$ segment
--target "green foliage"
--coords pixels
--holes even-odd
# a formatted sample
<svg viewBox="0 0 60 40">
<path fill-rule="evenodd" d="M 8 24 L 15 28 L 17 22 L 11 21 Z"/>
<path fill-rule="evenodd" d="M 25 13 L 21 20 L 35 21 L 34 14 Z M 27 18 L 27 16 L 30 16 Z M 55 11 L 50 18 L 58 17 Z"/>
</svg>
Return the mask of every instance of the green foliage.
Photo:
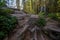
<svg viewBox="0 0 60 40">
<path fill-rule="evenodd" d="M 28 13 L 34 13 L 38 14 L 41 10 L 41 6 L 42 8 L 45 4 L 45 6 L 47 10 L 47 12 L 60 12 L 60 0 L 44 0 L 46 1 L 40 0 L 27 0 L 24 5 L 24 11 Z"/>
<path fill-rule="evenodd" d="M 38 17 L 43 17 L 44 18 L 45 17 L 45 13 L 44 12 L 40 12 L 38 15 L 40 16 Z"/>
<path fill-rule="evenodd" d="M 4 9 L 3 12 L 8 14 L 9 12 L 10 14 L 13 13 L 13 10 L 9 9 Z"/>
<path fill-rule="evenodd" d="M 49 2 L 47 6 L 47 7 L 49 10 L 47 11 L 52 12 L 60 12 L 60 0 L 49 0 Z"/>
<path fill-rule="evenodd" d="M 49 16 L 49 17 L 53 19 L 56 19 L 56 14 L 51 13 L 47 15 Z"/>
<path fill-rule="evenodd" d="M 16 21 L 16 17 L 11 16 L 10 13 L 11 13 L 9 9 L 8 10 L 6 9 L 0 9 L 0 38 L 1 40 L 4 36 L 5 38 L 5 35 L 9 33 L 9 31 L 13 30 L 15 27 Z"/>
<path fill-rule="evenodd" d="M 0 15 L 2 12 L 2 14 L 6 13 L 4 14 L 12 14 L 14 11 L 10 9 L 6 8 L 7 9 L 0 9 Z"/>
<path fill-rule="evenodd" d="M 40 5 L 40 0 L 27 0 L 24 5 L 24 11 L 28 13 L 37 14 L 38 14 Z M 37 12 L 37 10 L 38 10 L 38 11 Z"/>
<path fill-rule="evenodd" d="M 2 7 L 6 6 L 6 4 L 5 0 L 0 0 L 0 7 Z"/>
<path fill-rule="evenodd" d="M 49 13 L 48 16 L 49 17 L 52 19 L 59 21 L 60 19 L 60 13 Z"/>
<path fill-rule="evenodd" d="M 37 26 L 42 27 L 46 25 L 46 20 L 45 19 L 40 17 L 37 22 Z"/>
<path fill-rule="evenodd" d="M 16 17 L 13 17 L 10 14 L 13 13 L 13 10 L 10 9 L 2 8 L 7 5 L 5 5 L 5 0 L 3 0 L 4 1 L 0 0 L 0 40 L 2 40 L 5 36 L 8 35 L 8 33 L 15 28 L 15 24 L 16 24 Z M 2 2 L 1 2 L 2 1 Z"/>
<path fill-rule="evenodd" d="M 39 15 L 39 19 L 37 21 L 37 26 L 41 26 L 42 27 L 46 25 L 46 22 L 44 12 L 40 12 Z"/>
<path fill-rule="evenodd" d="M 60 18 L 60 13 L 56 13 L 56 15 L 58 18 L 59 20 Z"/>
<path fill-rule="evenodd" d="M 4 39 L 2 38 L 6 36 L 7 35 L 3 33 L 5 32 L 0 32 L 0 39 Z"/>
<path fill-rule="evenodd" d="M 24 11 L 28 13 L 33 13 L 34 15 L 35 11 L 33 9 L 32 0 L 27 0 L 25 4 Z"/>
<path fill-rule="evenodd" d="M 0 16 L 0 27 L 1 29 L 0 30 L 5 30 L 10 31 L 10 29 L 12 29 L 16 22 L 16 19 L 12 17 L 10 18 L 8 18 L 4 16 Z M 2 27 L 1 28 L 1 26 L 2 26 Z M 9 27 L 10 27 L 10 28 L 9 29 Z"/>
<path fill-rule="evenodd" d="M 58 0 L 57 3 L 58 3 L 58 7 L 60 7 L 60 0 Z"/>
</svg>

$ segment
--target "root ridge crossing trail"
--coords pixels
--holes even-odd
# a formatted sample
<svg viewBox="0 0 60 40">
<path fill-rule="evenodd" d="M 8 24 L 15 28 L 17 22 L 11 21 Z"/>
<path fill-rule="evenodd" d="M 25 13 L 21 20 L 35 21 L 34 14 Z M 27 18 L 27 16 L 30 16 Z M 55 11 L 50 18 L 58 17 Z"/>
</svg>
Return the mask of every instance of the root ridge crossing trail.
<svg viewBox="0 0 60 40">
<path fill-rule="evenodd" d="M 37 19 L 39 17 L 37 15 L 33 15 L 27 14 L 21 11 L 20 13 L 20 11 L 16 11 L 15 14 L 11 14 L 11 15 L 16 17 L 18 22 L 18 27 L 17 25 L 16 29 L 14 29 L 12 33 L 9 34 L 7 38 L 3 39 L 6 40 L 19 40 L 19 36 L 25 31 L 26 31 L 26 30 L 30 25 L 29 26 L 28 21 L 32 18 Z"/>
<path fill-rule="evenodd" d="M 16 11 L 15 14 L 11 14 L 12 16 L 16 16 L 18 23 L 17 27 L 8 35 L 9 36 L 4 39 L 5 40 L 52 40 L 50 39 L 44 34 L 42 32 L 38 27 L 34 25 L 34 22 L 36 22 L 38 18 L 38 15 L 28 14 L 25 13 L 21 11 L 17 12 L 19 11 Z M 54 21 L 52 24 L 50 22 L 48 23 L 47 24 L 45 28 L 46 30 L 48 27 L 48 26 L 52 25 L 53 27 L 53 23 L 55 25 Z M 38 29 L 38 33 L 37 31 Z M 39 30 L 40 30 L 40 31 L 39 32 Z"/>
</svg>

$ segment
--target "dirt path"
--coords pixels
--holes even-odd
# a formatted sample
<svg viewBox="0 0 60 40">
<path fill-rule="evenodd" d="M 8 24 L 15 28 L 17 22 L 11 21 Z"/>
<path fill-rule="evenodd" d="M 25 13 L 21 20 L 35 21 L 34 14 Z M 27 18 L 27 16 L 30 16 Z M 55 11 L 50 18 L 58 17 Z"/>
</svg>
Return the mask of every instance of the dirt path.
<svg viewBox="0 0 60 40">
<path fill-rule="evenodd" d="M 47 19 L 47 25 L 43 28 L 46 29 L 55 31 L 60 32 L 60 28 L 57 26 L 58 22 L 54 20 L 50 19 Z"/>
<path fill-rule="evenodd" d="M 26 14 L 23 12 L 18 12 L 18 14 L 16 10 L 15 14 L 11 14 L 11 15 L 16 16 L 18 22 L 18 26 L 15 28 L 17 29 L 15 29 L 10 33 L 6 39 L 3 40 L 19 40 L 19 37 L 29 26 L 28 22 L 30 18 L 38 18 L 38 16 L 36 15 L 32 15 Z M 20 14 L 19 15 L 19 13 L 20 13 Z"/>
<path fill-rule="evenodd" d="M 19 37 L 24 31 L 26 31 L 27 28 L 30 26 L 31 26 L 28 22 L 30 19 L 33 19 L 31 21 L 33 21 L 36 20 L 38 18 L 38 15 L 29 15 L 29 14 L 25 14 L 24 12 L 18 12 L 18 15 L 16 11 L 15 14 L 12 14 L 13 16 L 16 16 L 18 22 L 18 26 L 16 27 L 16 29 L 14 29 L 12 33 L 9 34 L 8 37 L 5 40 L 20 40 Z M 44 27 L 44 29 L 48 29 L 51 28 L 52 26 L 56 26 L 56 22 L 52 20 L 51 21 L 47 19 L 48 22 L 47 22 L 47 25 Z M 39 39 L 41 40 L 42 39 L 42 40 L 49 40 L 47 39 L 48 37 L 45 38 L 43 37 L 44 34 L 41 34 Z M 43 38 L 44 38 L 44 39 Z"/>
</svg>

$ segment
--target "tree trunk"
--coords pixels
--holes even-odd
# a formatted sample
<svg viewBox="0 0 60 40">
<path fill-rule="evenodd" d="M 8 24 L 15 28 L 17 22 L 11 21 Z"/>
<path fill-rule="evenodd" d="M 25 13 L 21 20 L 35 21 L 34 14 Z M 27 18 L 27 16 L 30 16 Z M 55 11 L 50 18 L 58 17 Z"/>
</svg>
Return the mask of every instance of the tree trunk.
<svg viewBox="0 0 60 40">
<path fill-rule="evenodd" d="M 21 10 L 20 9 L 20 0 L 16 0 L 16 3 L 17 9 Z"/>
</svg>

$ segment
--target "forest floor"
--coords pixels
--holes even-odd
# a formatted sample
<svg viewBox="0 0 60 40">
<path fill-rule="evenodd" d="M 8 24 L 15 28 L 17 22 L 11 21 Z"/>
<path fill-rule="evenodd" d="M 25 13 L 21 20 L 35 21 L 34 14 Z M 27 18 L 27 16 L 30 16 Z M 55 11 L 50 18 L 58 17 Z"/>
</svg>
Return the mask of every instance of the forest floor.
<svg viewBox="0 0 60 40">
<path fill-rule="evenodd" d="M 37 18 L 38 18 L 38 15 L 33 15 L 27 14 L 21 11 L 21 12 L 16 11 L 14 15 L 13 13 L 12 15 L 17 17 L 18 21 L 18 25 L 17 26 L 8 36 L 9 37 L 7 37 L 3 40 L 19 40 L 19 35 L 21 35 L 30 25 L 29 26 L 28 21 L 31 19 L 29 18 L 34 18 L 32 19 Z M 46 18 L 47 22 L 47 25 L 43 28 L 48 29 L 52 29 L 52 25 L 53 26 L 53 30 L 57 30 L 55 29 L 57 24 L 59 23 L 53 20 L 48 19 L 50 18 Z M 42 39 L 40 40 L 44 40 L 43 37 L 43 33 L 41 36 Z M 60 31 L 58 28 L 57 31 Z M 47 40 L 47 39 L 46 38 L 46 40 Z"/>
</svg>

